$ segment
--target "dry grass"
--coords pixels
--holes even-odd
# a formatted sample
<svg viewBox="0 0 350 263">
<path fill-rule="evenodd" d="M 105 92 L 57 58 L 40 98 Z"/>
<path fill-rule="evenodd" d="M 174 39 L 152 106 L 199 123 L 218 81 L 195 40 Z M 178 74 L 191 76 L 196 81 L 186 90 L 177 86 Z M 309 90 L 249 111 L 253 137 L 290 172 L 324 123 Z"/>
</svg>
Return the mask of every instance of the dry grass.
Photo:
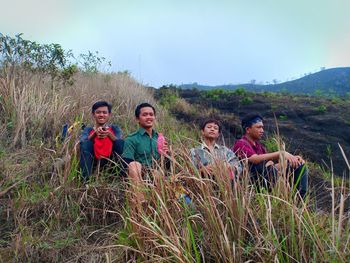
<svg viewBox="0 0 350 263">
<path fill-rule="evenodd" d="M 176 160 L 182 160 L 170 178 L 157 187 L 144 184 L 144 191 L 148 194 L 147 201 L 144 211 L 136 216 L 131 214 L 126 219 L 128 233 L 125 246 L 136 255 L 142 261 L 152 262 L 156 261 L 173 262 L 239 262 L 246 261 L 269 262 L 273 261 L 284 262 L 328 262 L 332 261 L 345 262 L 350 259 L 349 238 L 349 213 L 344 213 L 344 202 L 348 195 L 348 190 L 343 188 L 344 194 L 339 203 L 334 203 L 334 214 L 329 214 L 312 210 L 312 200 L 302 200 L 290 190 L 289 182 L 285 175 L 281 175 L 278 183 L 271 193 L 267 192 L 257 192 L 245 179 L 235 182 L 233 187 L 221 165 L 216 167 L 215 180 L 200 177 L 191 166 L 185 152 L 175 156 Z M 175 197 L 174 188 L 174 181 L 184 181 L 193 203 L 188 207 Z M 246 174 L 241 178 L 247 178 Z"/>
<path fill-rule="evenodd" d="M 20 75 L 19 80 L 7 76 L 2 83 L 0 91 L 2 100 L 1 107 L 4 114 L 2 122 L 9 128 L 13 146 L 24 147 L 32 140 L 37 139 L 48 141 L 59 134 L 64 123 L 72 123 L 76 120 L 89 123 L 91 106 L 97 100 L 106 100 L 112 103 L 114 107 L 115 116 L 114 120 L 123 120 L 128 121 L 128 128 L 133 121 L 133 109 L 141 102 L 145 101 L 154 103 L 152 94 L 131 78 L 125 74 L 120 73 L 118 74 L 80 74 L 76 76 L 74 85 L 70 86 L 63 86 L 59 83 L 53 89 L 49 80 L 41 76 L 33 76 L 26 74 Z M 4 134 L 4 129 L 2 129 L 0 134 Z"/>
<path fill-rule="evenodd" d="M 113 122 L 118 122 L 127 133 L 135 129 L 133 110 L 140 101 L 155 103 L 151 93 L 125 74 L 104 74 L 86 75 L 76 75 L 76 83 L 72 86 L 51 86 L 44 77 L 23 75 L 21 80 L 6 81 L 1 87 L 1 110 L 0 134 L 2 141 L 0 145 L 0 262 L 226 262 L 256 261 L 261 262 L 346 262 L 350 260 L 350 217 L 346 205 L 350 190 L 343 185 L 339 201 L 336 197 L 337 188 L 333 187 L 333 213 L 318 211 L 313 208 L 314 200 L 310 199 L 303 201 L 291 192 L 286 175 L 282 175 L 272 192 L 258 191 L 247 182 L 247 171 L 232 187 L 225 170 L 218 164 L 216 168 L 215 178 L 202 178 L 190 162 L 187 149 L 196 142 L 191 128 L 179 124 L 158 107 L 160 121 L 158 127 L 168 138 L 172 152 L 172 169 L 159 185 L 144 183 L 143 188 L 146 198 L 146 202 L 141 212 L 136 215 L 130 212 L 129 202 L 133 195 L 127 191 L 128 183 L 117 175 L 101 171 L 89 185 L 83 185 L 79 180 L 78 165 L 77 161 L 79 128 L 65 142 L 55 141 L 64 123 L 89 122 L 91 105 L 95 100 L 104 99 L 112 102 L 114 113 Z M 193 202 L 186 206 L 179 196 L 180 185 L 185 188 Z M 167 174 L 161 167 L 157 167 L 158 173 Z"/>
</svg>

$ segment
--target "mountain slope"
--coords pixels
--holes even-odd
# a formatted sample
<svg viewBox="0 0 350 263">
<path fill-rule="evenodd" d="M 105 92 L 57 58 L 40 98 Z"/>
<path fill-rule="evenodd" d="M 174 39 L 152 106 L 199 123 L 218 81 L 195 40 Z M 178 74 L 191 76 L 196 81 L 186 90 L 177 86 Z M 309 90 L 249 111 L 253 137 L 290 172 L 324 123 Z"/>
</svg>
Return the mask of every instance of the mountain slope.
<svg viewBox="0 0 350 263">
<path fill-rule="evenodd" d="M 343 96 L 350 92 L 350 67 L 343 67 L 341 68 L 335 68 L 323 70 L 319 72 L 308 75 L 298 79 L 277 84 L 260 85 L 252 84 L 224 85 L 212 86 L 200 85 L 196 83 L 192 84 L 183 84 L 178 87 L 182 89 L 190 89 L 194 88 L 202 90 L 218 89 L 219 88 L 230 90 L 234 90 L 240 87 L 243 87 L 250 91 L 262 92 L 266 91 L 275 92 L 286 92 L 298 94 L 325 95 L 332 95 Z"/>
</svg>

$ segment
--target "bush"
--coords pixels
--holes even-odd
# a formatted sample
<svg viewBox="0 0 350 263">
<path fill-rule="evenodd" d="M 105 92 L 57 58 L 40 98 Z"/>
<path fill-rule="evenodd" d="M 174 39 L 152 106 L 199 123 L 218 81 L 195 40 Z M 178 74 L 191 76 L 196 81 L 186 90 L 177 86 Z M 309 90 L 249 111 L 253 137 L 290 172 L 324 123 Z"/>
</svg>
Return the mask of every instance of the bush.
<svg viewBox="0 0 350 263">
<path fill-rule="evenodd" d="M 219 100 L 221 96 L 228 93 L 226 90 L 222 89 L 211 89 L 213 90 L 209 90 L 204 92 L 204 96 L 209 99 L 215 100 Z"/>
<path fill-rule="evenodd" d="M 251 97 L 247 96 L 245 96 L 241 101 L 242 104 L 244 105 L 248 105 L 252 103 L 253 103 L 253 99 Z"/>
<path fill-rule="evenodd" d="M 286 121 L 288 118 L 288 116 L 284 114 L 280 114 L 282 115 L 279 115 L 278 119 L 282 121 Z"/>
<path fill-rule="evenodd" d="M 317 107 L 316 110 L 317 112 L 321 113 L 325 113 L 327 111 L 327 107 L 325 105 L 321 105 Z"/>
<path fill-rule="evenodd" d="M 175 105 L 177 100 L 179 99 L 178 92 L 170 89 L 163 89 L 162 91 L 161 89 L 161 94 L 160 96 L 159 103 L 163 106 L 167 108 L 169 108 Z"/>
</svg>

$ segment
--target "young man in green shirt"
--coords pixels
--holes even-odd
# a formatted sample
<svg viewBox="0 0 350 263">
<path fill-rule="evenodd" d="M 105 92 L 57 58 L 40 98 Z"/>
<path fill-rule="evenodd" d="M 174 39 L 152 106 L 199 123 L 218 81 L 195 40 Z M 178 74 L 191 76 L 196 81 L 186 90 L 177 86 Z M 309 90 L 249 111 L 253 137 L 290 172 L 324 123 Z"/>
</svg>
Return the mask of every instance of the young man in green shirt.
<svg viewBox="0 0 350 263">
<path fill-rule="evenodd" d="M 139 186 L 142 181 L 142 171 L 152 168 L 154 162 L 160 159 L 161 154 L 167 154 L 169 151 L 166 141 L 159 145 L 160 134 L 153 129 L 156 116 L 155 108 L 150 103 L 142 103 L 135 108 L 135 116 L 140 128 L 135 132 L 130 134 L 125 140 L 123 154 L 123 158 L 128 165 L 128 176 L 135 190 L 136 199 L 141 201 L 144 199 L 142 193 L 138 191 Z"/>
</svg>

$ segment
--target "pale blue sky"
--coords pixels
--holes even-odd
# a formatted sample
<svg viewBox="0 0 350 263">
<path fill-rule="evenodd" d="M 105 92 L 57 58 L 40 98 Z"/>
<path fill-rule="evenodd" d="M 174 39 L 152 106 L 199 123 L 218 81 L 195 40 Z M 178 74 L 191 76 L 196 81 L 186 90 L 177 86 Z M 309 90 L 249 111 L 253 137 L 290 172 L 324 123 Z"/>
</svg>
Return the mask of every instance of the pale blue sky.
<svg viewBox="0 0 350 263">
<path fill-rule="evenodd" d="M 1 11 L 0 22 L 0 33 L 7 34 L 24 33 L 24 38 L 43 43 L 58 43 L 77 54 L 90 50 L 98 52 L 112 61 L 112 71 L 129 70 L 135 78 L 144 84 L 156 86 L 172 83 L 176 84 L 197 82 L 202 84 L 215 85 L 234 83 L 245 83 L 253 79 L 264 82 L 276 79 L 283 81 L 310 72 L 315 72 L 321 67 L 331 67 L 350 66 L 350 0 L 296 0 L 292 1 L 276 0 L 234 0 L 230 1 L 160 0 L 99 1 L 81 0 L 21 0 L 0 0 Z"/>
</svg>

